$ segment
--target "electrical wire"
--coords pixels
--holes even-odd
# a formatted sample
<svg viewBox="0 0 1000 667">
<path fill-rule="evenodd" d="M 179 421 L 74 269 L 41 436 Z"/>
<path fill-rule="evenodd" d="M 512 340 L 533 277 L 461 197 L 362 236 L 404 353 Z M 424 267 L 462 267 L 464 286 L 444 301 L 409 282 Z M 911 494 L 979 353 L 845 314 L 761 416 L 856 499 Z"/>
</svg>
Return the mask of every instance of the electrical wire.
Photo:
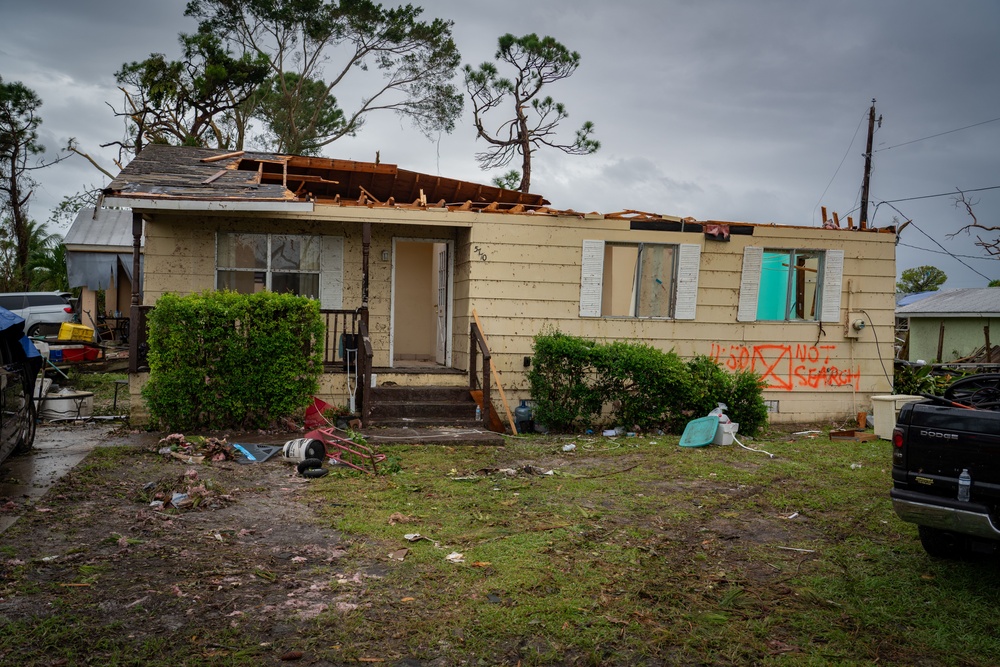
<svg viewBox="0 0 1000 667">
<path fill-rule="evenodd" d="M 893 380 L 889 378 L 884 361 L 882 357 L 876 330 L 872 319 L 865 309 L 860 309 L 860 312 L 863 313 L 868 320 L 870 326 L 875 340 L 877 354 L 885 377 L 889 385 L 891 391 L 894 385 Z"/>
<path fill-rule="evenodd" d="M 954 129 L 928 136 L 875 150 L 872 152 L 880 152 L 930 139 L 946 135 L 952 133 L 979 126 L 998 121 L 1000 121 L 1000 117 Z"/>
<path fill-rule="evenodd" d="M 948 253 L 948 252 L 901 243 L 897 243 L 897 245 L 922 251 L 937 254 L 941 254 L 977 260 L 990 260 L 995 261 L 1000 260 L 1000 256 L 995 257 L 991 256 L 981 257 L 983 256 L 973 256 L 969 255 Z"/>
<path fill-rule="evenodd" d="M 885 201 L 885 203 L 902 216 L 909 221 L 911 226 L 929 239 L 943 251 L 964 266 L 978 275 L 989 281 L 993 279 L 983 274 L 972 267 L 953 253 L 949 251 L 935 239 L 921 229 L 907 216 L 889 202 Z"/>
<path fill-rule="evenodd" d="M 1000 189 L 1000 185 L 971 189 L 958 189 L 954 192 L 936 194 L 889 200 L 883 200 L 883 203 L 887 204 L 925 199 L 932 198 L 949 196 L 953 197 L 958 194 L 985 191 L 997 189 Z"/>
</svg>

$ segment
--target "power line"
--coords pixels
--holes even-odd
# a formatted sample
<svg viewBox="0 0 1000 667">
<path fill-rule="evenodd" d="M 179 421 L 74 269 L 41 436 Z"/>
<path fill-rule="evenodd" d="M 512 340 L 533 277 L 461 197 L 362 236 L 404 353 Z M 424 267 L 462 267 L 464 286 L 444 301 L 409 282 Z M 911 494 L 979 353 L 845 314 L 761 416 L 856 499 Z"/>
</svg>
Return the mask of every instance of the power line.
<svg viewBox="0 0 1000 667">
<path fill-rule="evenodd" d="M 996 261 L 1000 260 L 1000 257 L 982 256 L 975 256 L 960 254 L 954 254 L 943 251 L 920 247 L 903 243 L 899 243 L 896 245 L 931 253 L 950 255 L 957 258 L 959 257 L 977 260 L 989 260 Z"/>
<path fill-rule="evenodd" d="M 916 229 L 930 240 L 936 245 L 946 254 L 950 256 L 964 266 L 978 275 L 979 275 L 988 281 L 993 280 L 972 267 L 953 253 L 949 251 L 935 239 L 918 227 L 913 221 L 890 202 L 886 201 L 885 203 L 902 216 Z"/>
<path fill-rule="evenodd" d="M 1000 185 L 995 186 L 972 189 L 958 189 L 954 192 L 943 193 L 890 200 L 883 200 L 882 203 L 890 204 L 893 203 L 918 200 L 932 198 L 948 196 L 956 196 L 956 194 L 985 191 L 996 189 L 1000 189 Z"/>
<path fill-rule="evenodd" d="M 872 151 L 875 152 L 880 152 L 930 139 L 979 126 L 993 122 L 1000 121 L 1000 117 L 970 125 L 950 130 L 932 135 L 890 146 Z"/>
</svg>

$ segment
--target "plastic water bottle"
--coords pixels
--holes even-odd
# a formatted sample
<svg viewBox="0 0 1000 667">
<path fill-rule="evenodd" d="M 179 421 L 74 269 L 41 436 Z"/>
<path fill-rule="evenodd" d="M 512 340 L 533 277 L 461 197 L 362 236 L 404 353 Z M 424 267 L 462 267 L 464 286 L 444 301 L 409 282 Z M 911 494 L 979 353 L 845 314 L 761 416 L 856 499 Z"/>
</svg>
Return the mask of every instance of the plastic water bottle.
<svg viewBox="0 0 1000 667">
<path fill-rule="evenodd" d="M 967 469 L 964 468 L 958 479 L 958 489 L 957 500 L 965 502 L 970 501 L 971 481 L 972 483 L 971 477 Z"/>
<path fill-rule="evenodd" d="M 476 407 L 475 415 L 475 419 L 477 422 L 481 421 L 481 408 L 478 404 Z"/>
</svg>

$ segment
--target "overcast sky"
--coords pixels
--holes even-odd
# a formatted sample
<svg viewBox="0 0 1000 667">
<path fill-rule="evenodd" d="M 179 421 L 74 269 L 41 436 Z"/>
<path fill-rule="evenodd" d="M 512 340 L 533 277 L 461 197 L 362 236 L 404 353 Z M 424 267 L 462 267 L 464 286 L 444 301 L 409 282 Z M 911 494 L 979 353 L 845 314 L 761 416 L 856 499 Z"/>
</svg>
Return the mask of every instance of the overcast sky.
<svg viewBox="0 0 1000 667">
<path fill-rule="evenodd" d="M 551 35 L 581 55 L 581 66 L 571 78 L 551 86 L 547 92 L 566 105 L 571 117 L 562 125 L 567 141 L 582 121 L 593 121 L 602 148 L 586 158 L 542 151 L 533 162 L 532 190 L 560 208 L 605 212 L 632 209 L 702 219 L 819 226 L 821 206 L 858 220 L 868 110 L 874 97 L 883 122 L 876 133 L 869 216 L 877 227 L 912 218 L 898 245 L 897 271 L 925 264 L 937 265 L 949 275 L 945 287 L 978 287 L 1000 276 L 1000 259 L 989 259 L 969 236 L 947 237 L 969 221 L 950 193 L 970 189 L 979 221 L 1000 224 L 1000 4 L 994 0 L 872 0 L 817 2 L 790 0 L 513 0 L 427 0 L 424 17 L 451 18 L 463 62 L 475 65 L 492 56 L 502 33 Z M 98 144 L 123 138 L 123 127 L 107 105 L 121 105 L 113 74 L 123 64 L 159 52 L 178 57 L 177 33 L 194 31 L 195 23 L 183 16 L 184 0 L 0 0 L 0 78 L 24 82 L 43 99 L 41 140 L 53 156 L 71 137 L 111 169 L 113 153 Z M 381 160 L 411 170 L 486 183 L 496 174 L 480 171 L 474 158 L 476 143 L 469 103 L 454 133 L 428 139 L 394 115 L 371 117 L 361 134 L 326 147 L 327 157 L 371 161 L 379 150 Z M 61 197 L 106 181 L 79 156 L 37 174 L 41 185 L 30 208 L 34 218 L 44 221 Z M 364 94 L 366 78 L 357 76 L 335 94 L 346 108 Z"/>
</svg>

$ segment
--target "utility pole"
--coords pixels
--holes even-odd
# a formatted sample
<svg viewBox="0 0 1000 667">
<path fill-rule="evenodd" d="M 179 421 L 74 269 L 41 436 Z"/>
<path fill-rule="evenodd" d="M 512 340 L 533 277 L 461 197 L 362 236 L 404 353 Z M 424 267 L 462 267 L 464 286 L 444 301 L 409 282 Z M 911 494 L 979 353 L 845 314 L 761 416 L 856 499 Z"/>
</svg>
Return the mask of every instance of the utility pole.
<svg viewBox="0 0 1000 667">
<path fill-rule="evenodd" d="M 869 114 L 869 123 L 865 156 L 865 164 L 861 198 L 860 219 L 860 229 L 866 229 L 868 220 L 868 207 L 870 183 L 873 139 L 875 124 L 875 104 L 876 100 L 873 98 Z M 881 124 L 881 116 L 879 119 L 879 127 Z"/>
</svg>

